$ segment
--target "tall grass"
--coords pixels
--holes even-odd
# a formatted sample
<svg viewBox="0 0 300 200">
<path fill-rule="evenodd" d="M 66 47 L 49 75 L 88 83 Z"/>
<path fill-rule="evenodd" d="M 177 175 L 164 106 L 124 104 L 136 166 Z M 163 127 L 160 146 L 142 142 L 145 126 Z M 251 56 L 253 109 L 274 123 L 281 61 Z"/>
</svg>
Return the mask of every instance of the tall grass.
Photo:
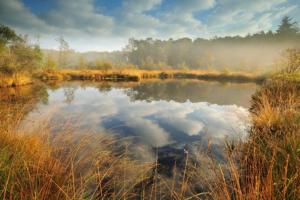
<svg viewBox="0 0 300 200">
<path fill-rule="evenodd" d="M 125 150 L 126 148 L 121 145 L 113 138 L 97 134 L 88 134 L 82 135 L 74 134 L 70 127 L 60 133 L 52 134 L 49 132 L 50 128 L 46 125 L 32 132 L 28 130 L 20 130 L 19 125 L 26 113 L 32 109 L 32 105 L 31 101 L 33 96 L 28 97 L 22 93 L 22 97 L 16 99 L 16 93 L 9 95 L 2 95 L 0 101 L 0 114 L 1 118 L 0 131 L 0 199 L 46 199 L 131 199 L 142 194 L 142 189 L 141 185 L 146 185 L 147 181 L 152 173 L 152 164 L 133 161 Z"/>
<path fill-rule="evenodd" d="M 252 124 L 247 141 L 237 144 L 231 144 L 227 145 L 227 165 L 219 170 L 222 174 L 223 180 L 215 181 L 211 190 L 214 199 L 231 199 L 250 200 L 289 199 L 294 200 L 300 198 L 300 106 L 300 84 L 282 79 L 278 80 L 272 80 L 267 83 L 253 96 L 251 109 L 252 117 Z"/>
<path fill-rule="evenodd" d="M 132 159 L 126 147 L 113 138 L 101 135 L 88 133 L 84 135 L 75 134 L 70 127 L 55 134 L 50 133 L 47 125 L 33 132 L 18 129 L 20 123 L 27 112 L 31 110 L 36 98 L 35 95 L 28 97 L 25 93 L 1 96 L 0 107 L 0 198 L 5 199 L 144 199 L 223 199 L 255 200 L 266 199 L 299 199 L 300 195 L 300 112 L 300 87 L 299 82 L 276 78 L 269 81 L 253 96 L 251 109 L 252 123 L 248 139 L 239 143 L 227 142 L 224 151 L 226 162 L 220 162 L 215 159 L 208 143 L 208 148 L 202 148 L 196 158 L 192 157 L 190 153 L 186 152 L 183 157 L 182 163 L 175 163 L 170 177 L 160 172 L 160 164 L 157 158 L 155 163 L 142 163 Z M 39 89 L 35 88 L 27 92 L 31 94 Z"/>
</svg>

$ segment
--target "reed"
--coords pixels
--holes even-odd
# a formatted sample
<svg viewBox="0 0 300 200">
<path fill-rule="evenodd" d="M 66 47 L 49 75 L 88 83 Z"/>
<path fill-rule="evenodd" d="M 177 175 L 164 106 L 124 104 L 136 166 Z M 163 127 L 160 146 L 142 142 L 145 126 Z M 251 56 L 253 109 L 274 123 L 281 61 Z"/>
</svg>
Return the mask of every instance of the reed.
<svg viewBox="0 0 300 200">
<path fill-rule="evenodd" d="M 273 79 L 267 83 L 253 96 L 251 109 L 252 119 L 252 124 L 247 141 L 235 144 L 227 145 L 227 165 L 218 170 L 222 175 L 223 179 L 215 179 L 210 189 L 213 199 L 238 199 L 242 200 L 271 199 L 299 199 L 300 195 L 300 147 L 300 106 L 300 88 L 297 82 L 284 79 Z M 213 166 L 215 170 L 218 168 Z"/>
<path fill-rule="evenodd" d="M 25 114 L 31 110 L 35 100 L 35 95 L 28 96 L 39 89 L 34 89 L 22 94 L 15 93 L 10 96 L 1 96 L 0 107 L 0 198 L 5 199 L 163 199 L 238 199 L 242 200 L 271 199 L 297 199 L 300 195 L 300 175 L 299 171 L 300 161 L 300 122 L 299 82 L 276 78 L 265 83 L 259 91 L 253 96 L 251 110 L 252 124 L 247 141 L 237 143 L 227 142 L 224 148 L 225 163 L 216 160 L 211 152 L 210 147 L 200 149 L 195 159 L 188 151 L 184 154 L 182 163 L 176 163 L 169 178 L 160 171 L 160 164 L 157 159 L 155 163 L 142 163 L 132 159 L 126 145 L 121 144 L 114 138 L 99 134 L 87 133 L 83 135 L 75 134 L 71 127 L 66 127 L 59 133 L 52 135 L 48 124 L 32 132 L 27 130 L 21 132 L 18 128 Z"/>
</svg>

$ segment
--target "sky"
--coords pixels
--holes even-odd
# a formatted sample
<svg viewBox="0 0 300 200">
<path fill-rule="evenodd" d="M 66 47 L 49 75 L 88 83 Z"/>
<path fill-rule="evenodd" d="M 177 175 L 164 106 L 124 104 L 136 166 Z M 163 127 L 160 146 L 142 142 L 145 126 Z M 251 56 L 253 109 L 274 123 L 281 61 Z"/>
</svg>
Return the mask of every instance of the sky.
<svg viewBox="0 0 300 200">
<path fill-rule="evenodd" d="M 282 17 L 287 15 L 300 22 L 300 0 L 0 0 L 0 23 L 15 29 L 17 33 L 29 36 L 32 42 L 38 42 L 42 48 L 53 49 L 58 49 L 57 37 L 63 36 L 73 50 L 78 51 L 107 51 L 122 50 L 128 42 L 129 38 L 143 39 L 150 37 L 160 39 L 178 38 L 185 37 L 196 38 L 200 37 L 205 38 L 213 38 L 214 36 L 237 35 L 242 36 L 260 31 L 276 30 Z"/>
</svg>

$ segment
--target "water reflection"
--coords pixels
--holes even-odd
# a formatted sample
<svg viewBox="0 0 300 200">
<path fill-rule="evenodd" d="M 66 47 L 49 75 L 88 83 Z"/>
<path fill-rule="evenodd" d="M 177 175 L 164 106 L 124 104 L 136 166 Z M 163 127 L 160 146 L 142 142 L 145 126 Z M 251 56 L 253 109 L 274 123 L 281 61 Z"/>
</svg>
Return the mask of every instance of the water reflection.
<svg viewBox="0 0 300 200">
<path fill-rule="evenodd" d="M 11 127 L 15 127 L 18 122 L 23 119 L 24 115 L 36 108 L 36 104 L 40 103 L 44 104 L 48 104 L 48 92 L 45 86 L 39 85 L 34 85 L 32 86 L 28 86 L 12 88 L 0 88 L 0 126 L 8 128 L 11 124 Z"/>
<path fill-rule="evenodd" d="M 194 103 L 197 102 L 207 102 L 215 104 L 226 105 L 231 105 L 233 104 L 245 107 L 249 107 L 249 100 L 251 96 L 255 91 L 258 85 L 251 83 L 240 83 L 216 82 L 185 80 L 166 80 L 164 81 L 156 81 L 143 83 L 135 86 L 127 93 L 131 98 L 133 100 L 144 100 L 151 101 L 164 100 L 169 101 L 171 100 L 182 103 L 188 100 Z"/>
<path fill-rule="evenodd" d="M 149 82 L 132 85 L 128 83 L 124 85 L 115 83 L 78 83 L 74 82 L 61 84 L 61 86 L 49 87 L 48 92 L 47 104 L 39 103 L 36 110 L 31 112 L 27 117 L 28 121 L 25 120 L 24 126 L 32 129 L 40 125 L 45 118 L 56 130 L 65 125 L 72 126 L 75 131 L 83 133 L 89 131 L 98 132 L 103 132 L 116 135 L 120 137 L 133 137 L 136 144 L 141 144 L 150 147 L 160 147 L 171 146 L 182 147 L 195 141 L 206 141 L 210 140 L 212 144 L 218 144 L 223 143 L 225 138 L 239 138 L 244 137 L 247 126 L 248 113 L 246 108 L 249 104 L 250 97 L 257 87 L 255 84 L 223 84 L 215 82 L 187 81 L 161 81 L 157 82 Z"/>
</svg>

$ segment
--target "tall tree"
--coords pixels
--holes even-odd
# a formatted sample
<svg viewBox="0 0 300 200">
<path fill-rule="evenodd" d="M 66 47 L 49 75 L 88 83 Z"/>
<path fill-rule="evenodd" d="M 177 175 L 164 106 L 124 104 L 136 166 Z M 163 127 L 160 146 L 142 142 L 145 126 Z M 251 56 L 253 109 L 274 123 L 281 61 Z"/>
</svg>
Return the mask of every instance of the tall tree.
<svg viewBox="0 0 300 200">
<path fill-rule="evenodd" d="M 21 41 L 23 39 L 15 33 L 15 31 L 8 27 L 4 25 L 0 25 L 0 42 L 1 44 L 6 45 L 8 43 L 17 41 Z"/>
<path fill-rule="evenodd" d="M 293 22 L 292 18 L 285 16 L 281 21 L 281 23 L 277 31 L 278 36 L 283 37 L 292 37 L 297 36 L 297 34 L 299 30 L 297 26 L 297 22 Z"/>
<path fill-rule="evenodd" d="M 62 37 L 64 36 L 62 36 L 57 39 L 57 40 L 59 44 L 59 67 L 61 68 L 65 68 L 67 65 L 67 60 L 68 54 L 70 50 L 68 42 Z"/>
</svg>

